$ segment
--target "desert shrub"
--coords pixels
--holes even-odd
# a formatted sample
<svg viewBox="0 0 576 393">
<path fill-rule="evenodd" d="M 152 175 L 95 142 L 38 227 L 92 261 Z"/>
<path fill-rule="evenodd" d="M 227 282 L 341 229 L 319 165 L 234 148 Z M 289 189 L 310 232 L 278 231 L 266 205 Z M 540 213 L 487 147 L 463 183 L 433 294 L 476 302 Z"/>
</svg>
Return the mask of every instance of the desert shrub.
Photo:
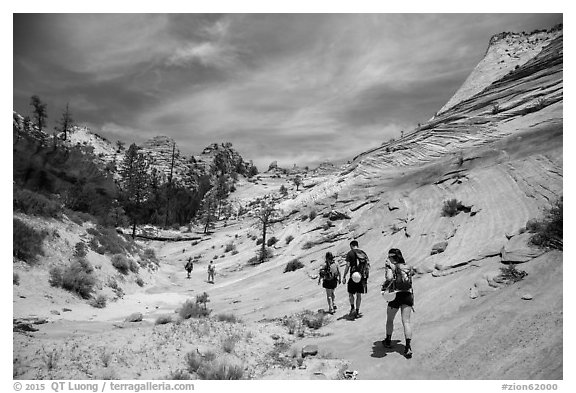
<svg viewBox="0 0 576 393">
<path fill-rule="evenodd" d="M 234 350 L 236 344 L 239 339 L 239 337 L 235 335 L 230 335 L 223 339 L 222 342 L 222 348 L 224 352 L 228 353 L 232 353 Z"/>
<path fill-rule="evenodd" d="M 38 255 L 43 255 L 42 245 L 44 238 L 49 234 L 45 231 L 40 231 L 36 230 L 24 222 L 16 218 L 13 218 L 13 255 L 17 258 L 22 260 L 30 264 L 34 264 L 37 260 Z"/>
<path fill-rule="evenodd" d="M 200 354 L 195 351 L 191 351 L 186 354 L 185 359 L 187 366 L 187 368 L 190 373 L 194 373 L 197 372 L 201 365 L 202 365 L 203 359 L 200 355 Z"/>
<path fill-rule="evenodd" d="M 312 329 L 318 329 L 324 325 L 325 321 L 325 314 L 323 313 L 317 312 L 319 313 L 314 313 L 308 310 L 307 310 L 302 313 L 302 324 Z"/>
<path fill-rule="evenodd" d="M 238 361 L 233 363 L 227 359 L 219 359 L 209 362 L 205 362 L 198 368 L 197 373 L 200 379 L 211 380 L 238 380 L 242 378 L 244 370 L 242 363 Z"/>
<path fill-rule="evenodd" d="M 563 250 L 563 198 L 561 198 L 554 203 L 552 207 L 546 210 L 545 217 L 541 220 L 531 220 L 526 224 L 526 229 L 533 234 L 530 239 L 530 243 L 539 247 Z"/>
<path fill-rule="evenodd" d="M 121 273 L 125 275 L 127 274 L 130 269 L 130 262 L 126 256 L 121 254 L 117 254 L 112 256 L 111 261 L 113 266 Z"/>
<path fill-rule="evenodd" d="M 250 239 L 254 241 L 257 240 L 257 235 L 253 235 L 249 238 L 252 238 Z"/>
<path fill-rule="evenodd" d="M 119 234 L 112 228 L 107 228 L 99 225 L 95 228 L 87 228 L 87 233 L 93 236 L 89 244 L 93 250 L 101 254 L 107 253 L 112 254 L 118 254 L 130 252 L 134 252 L 136 248 L 133 241 L 129 241 Z"/>
<path fill-rule="evenodd" d="M 495 279 L 495 281 L 507 284 L 511 284 L 522 280 L 528 273 L 522 270 L 518 270 L 514 264 L 509 264 L 508 266 L 500 268 L 500 273 Z"/>
<path fill-rule="evenodd" d="M 273 257 L 273 251 L 269 248 L 265 248 L 263 249 L 259 249 L 257 253 L 258 260 L 261 262 L 263 262 L 267 261 Z"/>
<path fill-rule="evenodd" d="M 82 258 L 86 256 L 87 254 L 86 246 L 84 242 L 78 242 L 75 244 L 74 255 L 75 257 Z"/>
<path fill-rule="evenodd" d="M 276 237 L 272 236 L 272 237 L 268 239 L 267 244 L 268 247 L 270 247 L 277 243 L 278 239 Z"/>
<path fill-rule="evenodd" d="M 285 241 L 287 245 L 295 238 L 291 235 L 290 235 L 286 237 Z"/>
<path fill-rule="evenodd" d="M 49 270 L 49 282 L 51 286 L 60 287 L 66 290 L 76 293 L 85 299 L 89 299 L 93 292 L 96 280 L 93 276 L 80 261 L 74 261 L 66 268 L 55 267 Z"/>
<path fill-rule="evenodd" d="M 289 272 L 291 272 L 300 269 L 304 267 L 304 264 L 297 259 L 294 259 L 286 264 L 284 271 L 284 273 Z"/>
<path fill-rule="evenodd" d="M 317 212 L 314 210 L 313 210 L 309 213 L 309 217 L 310 221 L 315 220 L 313 219 L 317 216 Z"/>
<path fill-rule="evenodd" d="M 228 252 L 236 250 L 236 245 L 235 247 L 234 243 L 228 243 L 225 248 L 225 252 Z"/>
<path fill-rule="evenodd" d="M 251 258 L 247 261 L 248 266 L 249 265 L 256 265 L 260 263 L 259 258 L 258 260 L 258 256 L 255 256 Z"/>
<path fill-rule="evenodd" d="M 22 189 L 14 187 L 13 190 L 13 209 L 31 215 L 59 218 L 63 212 L 60 204 L 50 199 L 43 195 L 26 189 Z"/>
<path fill-rule="evenodd" d="M 546 106 L 547 102 L 546 99 L 541 97 L 536 102 L 535 108 L 538 110 L 542 109 Z"/>
<path fill-rule="evenodd" d="M 232 251 L 232 255 L 237 255 L 239 252 L 240 251 L 234 250 Z"/>
<path fill-rule="evenodd" d="M 289 335 L 290 334 L 294 334 L 296 330 L 297 325 L 297 321 L 293 318 L 288 318 L 283 321 L 285 326 L 287 327 Z"/>
<path fill-rule="evenodd" d="M 205 309 L 207 308 L 201 306 L 200 303 L 192 301 L 191 299 L 188 299 L 178 311 L 179 315 L 184 319 L 197 318 L 201 318 L 209 316 L 211 310 Z"/>
<path fill-rule="evenodd" d="M 87 273 L 92 273 L 94 272 L 94 268 L 86 258 L 77 258 L 77 263 L 79 264 L 83 271 L 84 271 Z"/>
<path fill-rule="evenodd" d="M 179 369 L 172 372 L 165 378 L 168 380 L 189 380 L 190 378 L 190 374 L 185 370 L 183 370 Z"/>
<path fill-rule="evenodd" d="M 313 247 L 314 245 L 314 243 L 310 241 L 306 242 L 302 247 L 302 249 L 309 249 Z"/>
<path fill-rule="evenodd" d="M 18 286 L 20 282 L 20 278 L 18 274 L 19 273 L 13 272 L 13 285 L 14 285 Z"/>
<path fill-rule="evenodd" d="M 496 103 L 492 105 L 492 108 L 491 113 L 494 115 L 500 112 L 500 107 L 498 103 Z"/>
<path fill-rule="evenodd" d="M 218 314 L 216 317 L 218 321 L 223 321 L 231 323 L 237 323 L 242 321 L 233 314 L 229 313 L 220 313 L 222 314 Z"/>
<path fill-rule="evenodd" d="M 161 315 L 155 320 L 155 324 L 158 325 L 162 325 L 174 322 L 172 320 L 172 319 L 171 315 Z"/>
<path fill-rule="evenodd" d="M 441 215 L 445 217 L 451 217 L 455 216 L 461 211 L 465 210 L 466 208 L 461 202 L 456 199 L 445 200 L 443 206 Z"/>
<path fill-rule="evenodd" d="M 258 238 L 256 241 L 256 245 L 261 245 L 263 243 L 263 239 L 262 238 Z"/>
<path fill-rule="evenodd" d="M 308 219 L 308 215 L 305 214 L 300 217 L 301 221 L 306 221 Z"/>
<path fill-rule="evenodd" d="M 145 284 L 144 280 L 141 277 L 137 277 L 135 281 L 138 286 L 143 287 Z"/>
<path fill-rule="evenodd" d="M 91 306 L 97 308 L 105 308 L 107 303 L 107 297 L 101 294 L 91 300 L 90 303 Z"/>
</svg>

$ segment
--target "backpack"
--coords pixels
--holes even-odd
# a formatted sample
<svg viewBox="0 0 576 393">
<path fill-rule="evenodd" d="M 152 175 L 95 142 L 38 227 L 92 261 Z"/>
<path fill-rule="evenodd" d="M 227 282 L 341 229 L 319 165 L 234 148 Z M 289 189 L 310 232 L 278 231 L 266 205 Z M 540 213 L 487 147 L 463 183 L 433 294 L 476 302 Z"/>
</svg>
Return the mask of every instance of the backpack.
<svg viewBox="0 0 576 393">
<path fill-rule="evenodd" d="M 335 280 L 338 276 L 338 267 L 337 265 L 334 261 L 333 263 L 327 266 L 325 266 L 321 269 L 320 276 L 325 280 L 330 281 Z"/>
<path fill-rule="evenodd" d="M 356 269 L 353 271 L 357 271 L 361 274 L 362 278 L 367 280 L 369 278 L 369 274 L 370 266 L 369 259 L 366 253 L 363 251 L 359 249 L 355 249 L 354 251 L 356 256 Z"/>
<path fill-rule="evenodd" d="M 191 270 L 189 271 L 193 270 L 193 264 L 190 260 L 186 263 L 185 268 L 187 270 Z"/>
<path fill-rule="evenodd" d="M 394 290 L 399 291 L 407 291 L 412 289 L 412 279 L 410 273 L 410 269 L 406 270 L 401 268 L 397 263 L 393 270 L 394 280 L 393 284 Z"/>
</svg>

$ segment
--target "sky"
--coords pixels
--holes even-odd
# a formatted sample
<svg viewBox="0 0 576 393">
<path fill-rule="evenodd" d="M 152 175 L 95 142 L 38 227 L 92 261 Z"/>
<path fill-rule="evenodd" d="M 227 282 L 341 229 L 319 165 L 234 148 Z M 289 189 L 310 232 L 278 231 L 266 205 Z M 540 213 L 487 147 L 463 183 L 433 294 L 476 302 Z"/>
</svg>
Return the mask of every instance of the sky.
<svg viewBox="0 0 576 393">
<path fill-rule="evenodd" d="M 23 115 L 31 114 L 30 95 L 37 94 L 48 104 L 49 128 L 53 127 L 68 102 L 76 122 L 111 140 L 140 143 L 156 135 L 172 136 L 183 154 L 198 154 L 212 142 L 231 142 L 246 160 L 253 160 L 260 170 L 266 170 L 270 162 L 277 161 L 280 166 L 314 166 L 324 161 L 342 162 L 426 121 L 447 102 L 482 58 L 492 35 L 505 31 L 521 32 L 551 27 L 562 22 L 562 14 L 13 14 L 13 109 Z"/>
</svg>

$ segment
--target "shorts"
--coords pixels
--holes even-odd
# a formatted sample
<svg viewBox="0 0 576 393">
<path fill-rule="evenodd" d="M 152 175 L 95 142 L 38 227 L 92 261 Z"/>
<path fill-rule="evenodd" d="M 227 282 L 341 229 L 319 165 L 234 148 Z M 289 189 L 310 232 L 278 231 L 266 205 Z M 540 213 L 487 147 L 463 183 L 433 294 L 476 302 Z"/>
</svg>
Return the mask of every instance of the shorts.
<svg viewBox="0 0 576 393">
<path fill-rule="evenodd" d="M 361 281 L 357 283 L 355 282 L 351 279 L 349 279 L 347 283 L 347 290 L 349 294 L 363 293 L 367 293 L 367 284 L 366 280 L 361 280 Z"/>
<path fill-rule="evenodd" d="M 333 279 L 335 280 L 323 280 L 323 282 L 322 287 L 326 289 L 332 289 L 332 290 L 336 288 L 338 283 L 337 279 Z"/>
<path fill-rule="evenodd" d="M 388 302 L 388 307 L 398 309 L 403 305 L 410 306 L 408 307 L 413 307 L 414 305 L 414 298 L 412 293 L 410 292 L 397 292 L 395 297 L 393 301 Z"/>
</svg>

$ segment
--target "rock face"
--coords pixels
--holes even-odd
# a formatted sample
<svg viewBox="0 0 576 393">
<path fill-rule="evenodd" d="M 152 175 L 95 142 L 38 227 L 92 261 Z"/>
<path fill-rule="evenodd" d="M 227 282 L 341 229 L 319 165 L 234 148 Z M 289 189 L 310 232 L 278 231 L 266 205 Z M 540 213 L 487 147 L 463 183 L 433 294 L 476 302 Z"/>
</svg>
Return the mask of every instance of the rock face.
<svg viewBox="0 0 576 393">
<path fill-rule="evenodd" d="M 542 249 L 529 245 L 530 233 L 525 233 L 512 237 L 501 250 L 502 263 L 523 263 L 535 258 L 544 253 Z"/>
</svg>

